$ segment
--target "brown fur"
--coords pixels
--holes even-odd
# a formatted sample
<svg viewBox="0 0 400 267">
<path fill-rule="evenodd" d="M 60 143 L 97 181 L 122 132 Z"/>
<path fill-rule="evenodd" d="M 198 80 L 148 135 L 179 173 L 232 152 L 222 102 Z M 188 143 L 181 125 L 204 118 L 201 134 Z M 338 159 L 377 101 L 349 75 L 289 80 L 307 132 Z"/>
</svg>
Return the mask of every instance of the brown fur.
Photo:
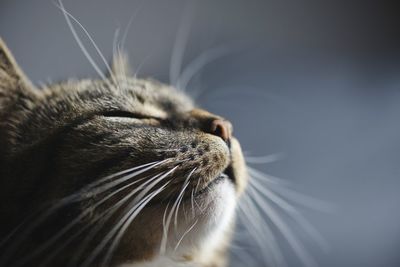
<svg viewBox="0 0 400 267">
<path fill-rule="evenodd" d="M 135 187 L 122 191 L 94 210 L 94 204 L 106 195 L 101 193 L 66 206 L 59 209 L 33 229 L 25 232 L 39 215 L 29 217 L 30 213 L 53 204 L 59 200 L 110 174 L 146 163 L 167 159 L 167 162 L 134 179 L 145 178 L 170 170 L 179 164 L 175 171 L 167 178 L 171 181 L 166 190 L 157 195 L 132 223 L 112 256 L 111 266 L 142 261 L 150 261 L 157 256 L 163 229 L 163 214 L 168 203 L 176 199 L 188 174 L 193 171 L 182 209 L 190 209 L 190 193 L 199 183 L 199 190 L 204 189 L 206 193 L 196 196 L 196 200 L 206 209 L 204 214 L 198 213 L 196 219 L 206 221 L 213 211 L 208 209 L 215 198 L 211 199 L 212 192 L 208 193 L 207 186 L 223 172 L 227 173 L 238 197 L 245 188 L 247 176 L 239 143 L 233 138 L 226 142 L 211 132 L 210 124 L 220 117 L 195 107 L 191 100 L 181 92 L 171 87 L 152 80 L 130 78 L 126 58 L 119 55 L 114 61 L 113 80 L 72 80 L 38 89 L 29 82 L 17 65 L 4 43 L 0 40 L 0 216 L 1 220 L 0 237 L 5 237 L 21 222 L 28 218 L 28 222 L 22 225 L 20 230 L 1 245 L 0 264 L 12 267 L 22 259 L 22 266 L 37 266 L 61 244 L 63 240 L 89 225 L 89 230 L 65 247 L 51 262 L 50 266 L 67 266 L 71 258 L 77 253 L 81 241 L 95 225 L 91 226 L 107 208 L 111 207 Z M 197 240 L 192 240 L 193 248 L 176 260 L 197 263 L 201 266 L 220 267 L 226 264 L 226 249 L 233 226 L 233 221 L 225 231 L 225 244 L 221 243 L 210 258 L 199 258 L 202 252 Z M 91 212 L 82 218 L 63 238 L 28 261 L 23 262 L 24 258 L 54 236 L 70 221 L 91 208 Z M 119 211 L 107 221 L 82 253 L 82 259 L 87 258 L 95 247 L 125 213 Z M 190 223 L 184 211 L 180 210 L 179 232 L 187 229 Z M 101 260 L 97 259 L 91 266 L 97 266 Z M 24 241 L 18 243 L 18 238 Z"/>
</svg>

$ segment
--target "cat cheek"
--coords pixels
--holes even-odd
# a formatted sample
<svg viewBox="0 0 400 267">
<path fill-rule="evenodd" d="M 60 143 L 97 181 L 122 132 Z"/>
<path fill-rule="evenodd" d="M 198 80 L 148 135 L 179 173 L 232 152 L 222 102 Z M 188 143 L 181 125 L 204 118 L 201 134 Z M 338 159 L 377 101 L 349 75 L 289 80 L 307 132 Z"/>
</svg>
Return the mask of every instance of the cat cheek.
<svg viewBox="0 0 400 267">
<path fill-rule="evenodd" d="M 240 144 L 236 138 L 232 138 L 231 143 L 231 149 L 232 159 L 231 164 L 234 177 L 235 178 L 236 188 L 238 195 L 242 194 L 244 191 L 247 185 L 249 177 L 246 166 L 242 151 Z"/>
</svg>

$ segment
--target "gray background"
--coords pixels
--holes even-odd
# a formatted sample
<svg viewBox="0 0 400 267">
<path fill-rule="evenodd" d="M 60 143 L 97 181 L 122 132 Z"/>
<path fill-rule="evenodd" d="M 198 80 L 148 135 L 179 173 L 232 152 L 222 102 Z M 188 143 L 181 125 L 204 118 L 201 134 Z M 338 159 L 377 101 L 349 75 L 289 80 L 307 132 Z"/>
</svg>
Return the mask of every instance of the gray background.
<svg viewBox="0 0 400 267">
<path fill-rule="evenodd" d="M 190 93 L 201 91 L 197 101 L 211 111 L 225 116 L 233 121 L 236 135 L 241 141 L 244 150 L 252 155 L 285 154 L 281 161 L 257 167 L 268 173 L 292 182 L 298 191 L 331 203 L 336 207 L 333 212 L 323 213 L 298 207 L 331 245 L 329 252 L 324 252 L 292 223 L 296 233 L 321 266 L 400 267 L 400 179 L 400 124 L 400 84 L 399 17 L 397 7 L 384 1 L 209 1 L 197 1 L 192 18 L 193 22 L 183 62 L 185 66 L 204 51 L 221 46 L 238 46 L 242 48 L 207 65 L 194 78 L 187 88 Z M 64 5 L 87 29 L 96 41 L 108 60 L 111 56 L 113 39 L 117 27 L 123 32 L 133 13 L 137 11 L 125 43 L 134 67 L 140 66 L 139 76 L 151 76 L 168 83 L 171 52 L 186 1 L 65 0 Z M 6 41 L 25 71 L 35 83 L 65 79 L 69 77 L 97 77 L 95 72 L 78 48 L 61 13 L 51 1 L 0 0 L 0 34 Z M 278 238 L 289 266 L 301 266 L 298 259 L 282 238 Z M 246 248 L 236 247 L 232 266 L 244 266 L 240 257 L 246 253 Z M 250 250 L 252 261 L 245 266 L 265 266 L 256 250 Z M 103 70 L 104 66 L 90 46 L 90 50 Z"/>
</svg>

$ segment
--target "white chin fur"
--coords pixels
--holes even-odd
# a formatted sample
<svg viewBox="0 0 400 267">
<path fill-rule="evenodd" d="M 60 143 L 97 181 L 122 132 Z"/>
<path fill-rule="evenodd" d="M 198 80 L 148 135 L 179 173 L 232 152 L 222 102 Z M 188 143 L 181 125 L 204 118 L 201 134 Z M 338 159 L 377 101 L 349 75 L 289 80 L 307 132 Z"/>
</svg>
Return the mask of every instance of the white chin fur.
<svg viewBox="0 0 400 267">
<path fill-rule="evenodd" d="M 173 267 L 180 266 L 184 267 L 199 266 L 195 263 L 201 263 L 194 258 L 194 262 L 182 262 L 184 255 L 197 255 L 197 259 L 210 259 L 215 251 L 220 247 L 233 220 L 236 204 L 236 198 L 234 186 L 230 180 L 226 179 L 214 185 L 210 191 L 199 196 L 196 200 L 197 204 L 194 204 L 195 218 L 192 217 L 192 204 L 190 199 L 187 199 L 181 208 L 178 218 L 178 228 L 175 234 L 169 236 L 168 245 L 165 255 L 160 255 L 150 261 L 138 263 L 126 264 L 121 265 L 120 267 L 160 267 L 158 266 Z M 177 248 L 175 244 L 184 236 Z M 171 221 L 171 229 L 174 227 Z M 188 233 L 187 230 L 192 227 Z"/>
<path fill-rule="evenodd" d="M 210 212 L 207 216 L 207 218 L 197 230 L 195 234 L 200 242 L 200 253 L 199 258 L 204 259 L 210 259 L 217 249 L 221 248 L 221 243 L 226 242 L 226 237 L 227 233 L 230 229 L 231 224 L 234 217 L 237 202 L 234 186 L 230 180 L 226 179 L 216 185 L 212 193 L 211 198 L 212 199 L 209 205 Z"/>
<path fill-rule="evenodd" d="M 184 205 L 185 212 L 181 212 L 180 219 L 186 222 L 180 224 L 178 229 L 176 235 L 172 237 L 167 254 L 174 258 L 179 258 L 185 254 L 190 254 L 194 250 L 201 252 L 213 251 L 215 247 L 218 247 L 233 219 L 236 205 L 236 198 L 234 186 L 230 180 L 225 179 L 212 186 L 210 191 L 201 195 L 196 198 L 196 203 L 194 203 L 195 217 L 193 219 L 192 210 L 192 204 L 190 199 L 187 199 Z M 175 249 L 176 244 L 192 225 L 192 230 L 185 235 L 177 249 Z"/>
</svg>

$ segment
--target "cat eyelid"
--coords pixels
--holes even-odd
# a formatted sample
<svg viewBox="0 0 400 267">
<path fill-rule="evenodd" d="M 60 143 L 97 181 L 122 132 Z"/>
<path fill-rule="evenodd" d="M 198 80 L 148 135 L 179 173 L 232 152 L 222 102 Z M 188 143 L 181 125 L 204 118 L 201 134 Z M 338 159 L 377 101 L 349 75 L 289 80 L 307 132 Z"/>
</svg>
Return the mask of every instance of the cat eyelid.
<svg viewBox="0 0 400 267">
<path fill-rule="evenodd" d="M 142 119 L 150 119 L 161 120 L 161 118 L 153 116 L 127 111 L 119 110 L 116 110 L 112 111 L 108 111 L 101 114 L 102 116 L 107 117 L 116 117 L 123 118 Z"/>
</svg>

